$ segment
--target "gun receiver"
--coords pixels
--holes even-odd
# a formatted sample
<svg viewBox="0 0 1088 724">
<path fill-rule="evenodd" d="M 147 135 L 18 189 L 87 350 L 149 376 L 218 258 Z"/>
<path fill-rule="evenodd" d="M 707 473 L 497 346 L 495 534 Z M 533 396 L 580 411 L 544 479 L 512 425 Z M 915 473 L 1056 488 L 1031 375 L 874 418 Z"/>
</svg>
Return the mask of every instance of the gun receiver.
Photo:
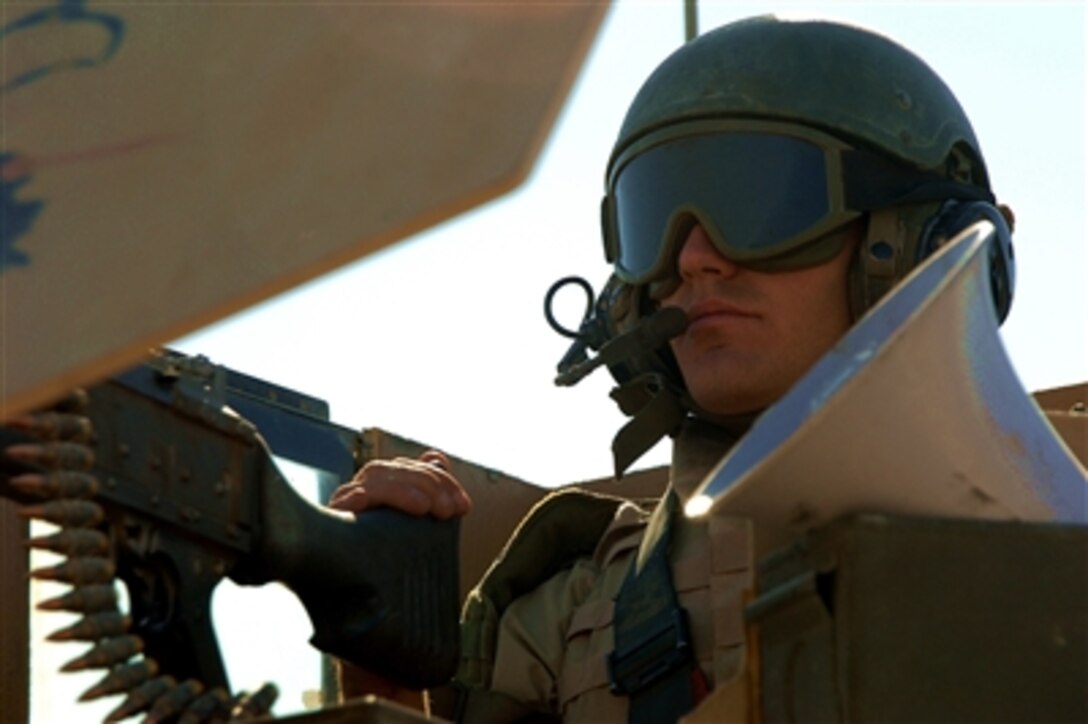
<svg viewBox="0 0 1088 724">
<path fill-rule="evenodd" d="M 230 689 L 210 616 L 211 592 L 225 576 L 245 586 L 280 580 L 300 598 L 314 626 L 312 645 L 411 687 L 422 688 L 448 681 L 456 665 L 458 641 L 458 524 L 381 510 L 353 516 L 311 505 L 286 482 L 257 428 L 226 405 L 225 369 L 201 359 L 167 353 L 89 390 L 78 416 L 90 422 L 86 442 L 42 442 L 26 432 L 28 427 L 50 427 L 46 417 L 0 429 L 0 445 L 7 453 L 0 464 L 0 494 L 26 505 L 26 515 L 54 522 L 64 531 L 99 531 L 102 547 L 90 553 L 72 548 L 71 538 L 36 541 L 36 545 L 70 555 L 66 564 L 34 575 L 69 582 L 78 596 L 112 586 L 114 575 L 128 588 L 131 620 L 127 630 L 95 628 L 90 619 L 104 606 L 49 602 L 49 607 L 81 611 L 92 632 L 82 636 L 108 652 L 69 664 L 69 668 L 114 667 L 140 651 L 177 680 L 194 679 L 209 688 Z M 92 696 L 135 689 L 136 684 L 119 686 L 105 681 L 87 693 Z M 143 684 L 156 671 L 132 675 Z M 330 435 L 344 433 L 326 422 Z"/>
</svg>

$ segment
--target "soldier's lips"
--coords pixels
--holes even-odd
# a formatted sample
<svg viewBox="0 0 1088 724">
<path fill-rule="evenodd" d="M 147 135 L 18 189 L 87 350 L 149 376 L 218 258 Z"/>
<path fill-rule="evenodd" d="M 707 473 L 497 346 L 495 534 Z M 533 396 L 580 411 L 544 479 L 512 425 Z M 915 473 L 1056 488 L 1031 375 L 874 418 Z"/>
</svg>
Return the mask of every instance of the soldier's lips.
<svg viewBox="0 0 1088 724">
<path fill-rule="evenodd" d="M 684 345 L 696 345 L 701 349 L 704 344 L 716 345 L 720 343 L 736 344 L 748 339 L 757 331 L 761 316 L 747 309 L 727 302 L 714 301 L 709 303 L 698 303 L 687 308 L 688 324 L 683 334 L 674 341 Z"/>
<path fill-rule="evenodd" d="M 754 312 L 727 302 L 713 300 L 695 304 L 685 310 L 689 321 L 688 330 L 715 325 L 741 323 L 758 320 L 761 316 Z"/>
</svg>

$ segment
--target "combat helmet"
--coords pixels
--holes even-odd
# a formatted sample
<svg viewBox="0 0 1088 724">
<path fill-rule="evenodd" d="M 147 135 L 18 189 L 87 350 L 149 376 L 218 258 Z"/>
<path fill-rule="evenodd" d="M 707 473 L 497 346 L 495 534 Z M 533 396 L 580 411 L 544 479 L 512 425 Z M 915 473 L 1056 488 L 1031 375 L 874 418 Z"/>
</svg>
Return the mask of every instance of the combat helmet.
<svg viewBox="0 0 1088 724">
<path fill-rule="evenodd" d="M 820 21 L 781 21 L 765 15 L 719 27 L 680 47 L 649 76 L 630 105 L 608 163 L 601 219 L 606 258 L 615 271 L 596 304 L 599 339 L 619 340 L 654 317 L 653 296 L 663 296 L 678 280 L 675 265 L 679 245 L 694 223 L 702 224 L 723 256 L 762 271 L 795 269 L 822 263 L 841 251 L 845 236 L 834 231 L 860 218 L 866 230 L 849 273 L 851 312 L 857 319 L 946 238 L 981 216 L 1003 227 L 994 301 L 1003 320 L 1011 300 L 1012 264 L 1007 214 L 996 208 L 980 146 L 966 114 L 948 87 L 922 59 L 884 36 L 852 26 Z M 671 432 L 678 414 L 662 415 L 662 395 L 677 402 L 676 409 L 722 424 L 729 424 L 700 409 L 687 394 L 667 345 L 654 338 L 655 346 L 608 365 L 619 385 L 613 395 L 634 421 L 639 442 Z"/>
</svg>

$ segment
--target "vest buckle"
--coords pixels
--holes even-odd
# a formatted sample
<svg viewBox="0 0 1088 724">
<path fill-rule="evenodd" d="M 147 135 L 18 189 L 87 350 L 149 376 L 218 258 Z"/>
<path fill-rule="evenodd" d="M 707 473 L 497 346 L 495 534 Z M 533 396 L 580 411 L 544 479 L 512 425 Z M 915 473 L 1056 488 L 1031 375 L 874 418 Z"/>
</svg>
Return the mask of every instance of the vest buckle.
<svg viewBox="0 0 1088 724">
<path fill-rule="evenodd" d="M 640 626 L 650 631 L 623 648 L 618 647 L 607 656 L 610 690 L 613 694 L 631 696 L 655 684 L 680 667 L 690 663 L 692 655 L 690 632 L 686 612 L 682 607 L 674 607 L 663 616 L 652 617 Z M 634 637 L 626 636 L 627 641 Z"/>
</svg>

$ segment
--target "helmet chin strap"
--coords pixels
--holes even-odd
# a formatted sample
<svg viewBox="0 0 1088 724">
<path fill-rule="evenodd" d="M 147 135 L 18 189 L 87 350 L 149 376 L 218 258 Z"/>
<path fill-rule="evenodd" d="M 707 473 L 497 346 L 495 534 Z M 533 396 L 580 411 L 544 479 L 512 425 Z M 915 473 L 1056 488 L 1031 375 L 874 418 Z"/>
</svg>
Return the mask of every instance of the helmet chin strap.
<svg viewBox="0 0 1088 724">
<path fill-rule="evenodd" d="M 920 238 L 927 223 L 938 211 L 942 202 L 930 201 L 869 211 L 867 218 L 867 229 L 850 269 L 848 285 L 851 317 L 856 322 L 918 264 L 918 247 Z"/>
<path fill-rule="evenodd" d="M 615 477 L 619 479 L 630 466 L 665 436 L 675 434 L 688 413 L 682 402 L 682 395 L 669 383 L 663 374 L 650 372 L 642 374 L 614 388 L 610 395 L 631 419 L 618 431 L 613 440 L 612 447 Z"/>
<path fill-rule="evenodd" d="M 857 251 L 850 275 L 850 310 L 852 319 L 856 321 L 894 285 L 898 277 L 899 261 L 905 253 L 905 229 L 896 210 L 886 209 L 870 212 L 866 232 Z"/>
</svg>

